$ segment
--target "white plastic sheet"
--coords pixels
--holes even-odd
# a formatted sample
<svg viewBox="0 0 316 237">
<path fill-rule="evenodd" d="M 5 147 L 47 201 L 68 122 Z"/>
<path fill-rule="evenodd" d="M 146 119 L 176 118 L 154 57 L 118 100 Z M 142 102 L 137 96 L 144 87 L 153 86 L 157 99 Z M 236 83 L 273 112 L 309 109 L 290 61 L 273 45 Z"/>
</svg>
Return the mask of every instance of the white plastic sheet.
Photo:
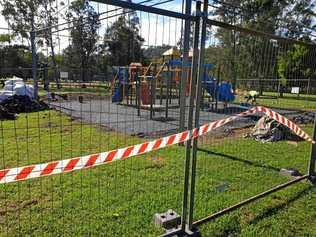
<svg viewBox="0 0 316 237">
<path fill-rule="evenodd" d="M 0 102 L 14 95 L 25 96 L 27 96 L 32 99 L 34 98 L 34 90 L 33 86 L 28 84 L 24 83 L 23 79 L 16 77 L 14 77 L 10 79 L 6 81 L 5 80 L 5 84 L 3 90 L 0 91 Z"/>
</svg>

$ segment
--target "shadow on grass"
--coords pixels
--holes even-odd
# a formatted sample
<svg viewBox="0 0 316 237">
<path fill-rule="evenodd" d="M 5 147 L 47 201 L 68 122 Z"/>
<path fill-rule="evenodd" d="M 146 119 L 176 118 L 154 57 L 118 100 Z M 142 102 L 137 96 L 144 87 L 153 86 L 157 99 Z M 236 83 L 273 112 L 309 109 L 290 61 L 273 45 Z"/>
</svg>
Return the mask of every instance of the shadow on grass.
<svg viewBox="0 0 316 237">
<path fill-rule="evenodd" d="M 278 172 L 282 169 L 268 165 L 263 164 L 258 162 L 252 161 L 229 155 L 221 153 L 210 151 L 206 149 L 200 148 L 198 148 L 198 151 L 207 153 L 207 154 L 219 156 L 223 158 L 235 161 L 241 162 L 248 165 L 255 167 L 257 167 L 272 170 Z"/>
<path fill-rule="evenodd" d="M 310 187 L 305 188 L 299 192 L 294 194 L 294 195 L 285 201 L 272 207 L 265 209 L 256 216 L 255 217 L 255 218 L 250 221 L 249 224 L 255 224 L 262 220 L 262 219 L 270 217 L 276 214 L 282 210 L 286 208 L 292 203 L 309 193 L 314 187 L 312 186 L 308 186 Z"/>
</svg>

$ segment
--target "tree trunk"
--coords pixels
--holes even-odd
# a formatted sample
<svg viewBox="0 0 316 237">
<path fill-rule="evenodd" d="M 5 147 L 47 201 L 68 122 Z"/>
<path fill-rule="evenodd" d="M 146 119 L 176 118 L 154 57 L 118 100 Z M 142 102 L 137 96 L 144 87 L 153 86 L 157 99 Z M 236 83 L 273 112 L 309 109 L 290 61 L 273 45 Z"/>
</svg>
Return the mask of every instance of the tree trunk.
<svg viewBox="0 0 316 237">
<path fill-rule="evenodd" d="M 59 75 L 57 64 L 56 60 L 54 47 L 53 42 L 52 34 L 50 31 L 50 46 L 51 50 L 52 60 L 54 71 L 54 78 L 56 82 L 57 88 L 60 89 L 61 87 Z"/>
</svg>

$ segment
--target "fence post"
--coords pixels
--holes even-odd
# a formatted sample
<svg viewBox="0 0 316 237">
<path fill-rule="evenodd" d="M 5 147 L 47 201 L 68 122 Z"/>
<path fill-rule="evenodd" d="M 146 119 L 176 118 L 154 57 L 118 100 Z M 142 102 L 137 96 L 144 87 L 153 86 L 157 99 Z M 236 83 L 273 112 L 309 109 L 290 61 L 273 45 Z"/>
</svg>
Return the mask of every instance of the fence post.
<svg viewBox="0 0 316 237">
<path fill-rule="evenodd" d="M 197 17 L 195 21 L 194 30 L 193 53 L 192 61 L 191 76 L 191 80 L 189 104 L 188 125 L 188 130 L 192 130 L 193 126 L 193 114 L 196 85 L 197 78 L 198 50 L 199 43 L 200 23 L 200 18 L 201 17 Z M 184 233 L 186 231 L 187 223 L 187 214 L 189 184 L 191 153 L 191 143 L 192 139 L 190 138 L 186 143 L 185 161 L 184 180 L 183 198 L 182 215 L 181 229 Z M 200 14 L 201 8 L 201 2 L 197 0 L 196 5 L 196 12 L 197 16 L 201 15 Z M 192 136 L 191 132 L 189 136 Z"/>
<path fill-rule="evenodd" d="M 186 86 L 187 74 L 186 68 L 188 63 L 189 54 L 190 42 L 191 22 L 190 20 L 185 20 L 184 32 L 183 43 L 183 48 L 182 67 L 181 71 L 180 90 L 179 96 L 180 98 L 180 118 L 179 127 L 180 131 L 184 131 L 185 129 L 185 122 L 186 102 L 185 90 Z M 191 10 L 192 0 L 186 0 L 185 7 L 185 14 L 187 15 L 191 15 Z"/>
<path fill-rule="evenodd" d="M 200 47 L 198 67 L 198 71 L 196 91 L 196 99 L 195 118 L 195 122 L 194 127 L 197 128 L 200 126 L 200 108 L 202 96 L 202 82 L 204 74 L 204 63 L 206 35 L 207 22 L 206 21 L 208 14 L 208 0 L 204 0 L 203 4 L 202 23 L 202 27 L 200 43 Z M 196 171 L 197 149 L 198 141 L 198 137 L 193 139 L 192 154 L 191 177 L 190 195 L 189 212 L 188 224 L 189 230 L 192 230 L 194 206 L 195 194 L 195 185 Z"/>
<path fill-rule="evenodd" d="M 315 116 L 314 126 L 313 137 L 313 141 L 312 145 L 310 158 L 309 165 L 309 169 L 308 173 L 309 177 L 310 180 L 315 183 L 316 181 L 315 165 L 316 157 L 316 142 L 315 144 L 316 138 L 316 113 Z"/>
<path fill-rule="evenodd" d="M 34 22 L 34 15 L 32 18 L 32 22 L 31 26 L 32 28 L 30 34 L 31 43 L 32 59 L 32 75 L 34 90 L 34 97 L 37 101 L 38 97 L 38 89 L 37 72 L 37 63 L 36 46 L 36 41 L 35 43 L 36 38 Z"/>
</svg>

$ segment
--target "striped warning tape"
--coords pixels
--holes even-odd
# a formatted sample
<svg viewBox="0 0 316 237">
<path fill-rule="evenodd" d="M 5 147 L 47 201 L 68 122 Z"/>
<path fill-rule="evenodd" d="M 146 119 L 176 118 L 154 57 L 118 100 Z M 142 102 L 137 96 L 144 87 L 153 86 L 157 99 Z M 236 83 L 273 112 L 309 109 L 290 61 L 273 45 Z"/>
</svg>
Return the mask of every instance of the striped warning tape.
<svg viewBox="0 0 316 237">
<path fill-rule="evenodd" d="M 203 135 L 232 121 L 238 118 L 260 112 L 263 113 L 289 128 L 300 137 L 309 142 L 315 143 L 308 134 L 290 120 L 270 109 L 260 106 L 258 106 L 236 115 L 209 123 L 203 125 L 190 131 L 189 130 L 161 138 L 151 141 L 118 149 L 85 156 L 39 164 L 28 165 L 21 167 L 11 168 L 0 170 L 0 184 L 8 183 L 46 176 L 63 173 L 71 172 L 77 170 L 94 167 L 100 165 L 109 163 L 118 160 L 122 160 L 156 150 L 164 148 L 168 146 L 178 144 Z"/>
</svg>

